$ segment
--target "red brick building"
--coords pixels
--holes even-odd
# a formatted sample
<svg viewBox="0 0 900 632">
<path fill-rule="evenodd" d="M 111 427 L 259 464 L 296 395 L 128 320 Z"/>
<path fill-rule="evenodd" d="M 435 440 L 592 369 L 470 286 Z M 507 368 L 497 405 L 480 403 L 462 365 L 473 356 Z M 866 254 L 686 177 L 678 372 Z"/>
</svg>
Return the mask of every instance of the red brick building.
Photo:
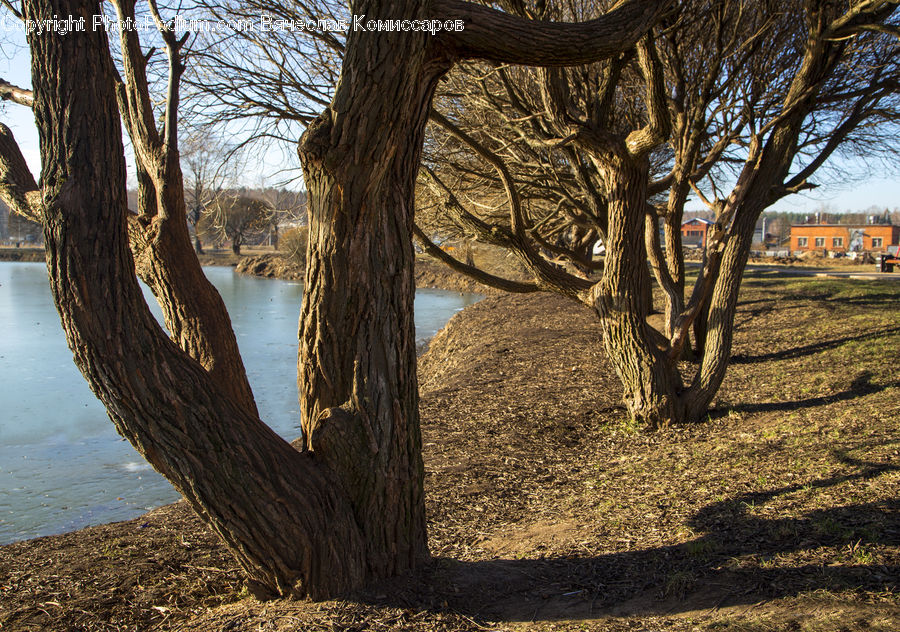
<svg viewBox="0 0 900 632">
<path fill-rule="evenodd" d="M 791 226 L 790 247 L 792 252 L 817 251 L 842 252 L 853 252 L 860 251 L 883 252 L 887 247 L 900 244 L 900 226 L 885 224 L 802 224 Z"/>
</svg>

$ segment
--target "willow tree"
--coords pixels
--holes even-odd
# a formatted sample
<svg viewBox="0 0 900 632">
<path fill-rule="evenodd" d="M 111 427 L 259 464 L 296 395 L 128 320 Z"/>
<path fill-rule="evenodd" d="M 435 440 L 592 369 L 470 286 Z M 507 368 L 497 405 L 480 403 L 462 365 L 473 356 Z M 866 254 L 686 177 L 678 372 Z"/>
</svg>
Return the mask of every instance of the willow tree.
<svg viewBox="0 0 900 632">
<path fill-rule="evenodd" d="M 533 278 L 528 281 L 502 279 L 459 261 L 429 242 L 425 230 L 417 231 L 428 252 L 482 282 L 510 291 L 552 291 L 591 307 L 601 320 L 605 349 L 622 382 L 626 407 L 635 418 L 656 424 L 703 418 L 724 377 L 730 356 L 738 294 L 757 219 L 765 208 L 787 195 L 813 187 L 812 176 L 838 151 L 854 148 L 870 154 L 881 151 L 878 140 L 895 150 L 898 119 L 897 2 L 747 2 L 725 0 L 716 3 L 684 1 L 677 19 L 665 22 L 639 41 L 634 51 L 584 69 L 526 69 L 484 64 L 458 69 L 434 115 L 436 146 L 458 157 L 450 161 L 437 156 L 423 179 L 440 203 L 436 211 L 451 217 L 463 234 L 515 253 Z M 709 206 L 716 220 L 694 288 L 686 288 L 680 229 L 685 202 L 692 191 Z M 648 324 L 648 259 L 666 300 L 666 322 L 657 328 Z M 518 4 L 522 14 L 571 15 L 580 2 Z M 682 373 L 685 348 L 693 328 L 698 366 Z M 591 260 L 587 247 L 601 235 L 608 251 L 603 264 Z M 486 213 L 465 198 L 491 199 L 504 213 Z M 663 219 L 665 250 L 656 228 Z"/>
<path fill-rule="evenodd" d="M 304 439 L 298 450 L 277 436 L 248 408 L 229 395 L 211 371 L 173 342 L 154 320 L 142 298 L 128 241 L 124 159 L 115 87 L 116 75 L 104 31 L 29 33 L 35 113 L 41 145 L 42 170 L 39 188 L 22 191 L 18 175 L 2 182 L 39 210 L 44 229 L 51 289 L 75 361 L 119 431 L 172 482 L 237 557 L 257 595 L 289 594 L 323 598 L 358 586 L 364 581 L 409 570 L 427 557 L 412 311 L 413 286 L 411 238 L 414 188 L 426 120 L 437 80 L 459 59 L 478 57 L 505 63 L 564 65 L 597 60 L 629 48 L 659 17 L 667 3 L 631 0 L 591 23 L 547 24 L 460 2 L 353 2 L 352 12 L 372 20 L 463 20 L 466 29 L 434 36 L 414 29 L 387 32 L 363 28 L 349 33 L 339 84 L 331 103 L 304 135 L 300 147 L 310 198 L 310 252 L 301 322 L 300 391 Z M 65 14 L 90 22 L 100 5 L 86 0 L 28 0 L 23 17 L 38 23 Z"/>
</svg>

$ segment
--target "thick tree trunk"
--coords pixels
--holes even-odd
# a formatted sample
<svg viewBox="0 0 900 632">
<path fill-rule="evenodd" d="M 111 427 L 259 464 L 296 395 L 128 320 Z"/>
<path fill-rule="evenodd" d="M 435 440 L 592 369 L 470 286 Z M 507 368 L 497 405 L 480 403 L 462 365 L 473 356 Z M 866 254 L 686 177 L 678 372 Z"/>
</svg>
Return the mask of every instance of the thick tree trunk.
<svg viewBox="0 0 900 632">
<path fill-rule="evenodd" d="M 251 578 L 251 584 L 269 592 L 326 597 L 357 586 L 366 578 L 364 540 L 339 483 L 328 469 L 318 466 L 314 455 L 299 453 L 224 393 L 208 372 L 176 346 L 157 325 L 141 296 L 126 238 L 125 168 L 118 113 L 112 88 L 113 70 L 103 30 L 59 35 L 54 32 L 29 33 L 36 116 L 41 143 L 45 238 L 51 288 L 74 359 L 97 396 L 102 400 L 118 430 L 181 491 L 203 518 L 219 533 Z M 27 19 L 38 21 L 69 14 L 89 20 L 101 10 L 96 2 L 35 0 L 24 3 Z"/>
<path fill-rule="evenodd" d="M 413 191 L 433 88 L 447 66 L 430 62 L 427 55 L 428 36 L 416 33 L 351 33 L 339 88 L 332 104 L 305 133 L 299 148 L 309 196 L 309 243 L 304 299 L 299 332 L 301 344 L 298 375 L 302 419 L 307 448 L 341 478 L 363 535 L 368 573 L 373 576 L 391 575 L 414 567 L 427 557 L 413 311 L 414 286 L 412 238 Z M 404 16 L 424 17 L 422 3 L 413 2 L 363 3 L 353 9 L 372 18 Z M 364 36 L 365 46 L 355 44 Z"/>
<path fill-rule="evenodd" d="M 609 187 L 609 218 L 607 258 L 602 279 L 593 290 L 594 305 L 602 324 L 605 348 L 623 384 L 625 402 L 630 414 L 636 419 L 655 425 L 664 425 L 681 419 L 679 393 L 681 386 L 680 377 L 661 349 L 662 337 L 646 323 L 648 312 L 644 293 L 649 281 L 644 235 L 647 176 L 645 161 L 638 164 L 631 159 L 619 158 L 619 164 L 606 170 Z"/>
</svg>

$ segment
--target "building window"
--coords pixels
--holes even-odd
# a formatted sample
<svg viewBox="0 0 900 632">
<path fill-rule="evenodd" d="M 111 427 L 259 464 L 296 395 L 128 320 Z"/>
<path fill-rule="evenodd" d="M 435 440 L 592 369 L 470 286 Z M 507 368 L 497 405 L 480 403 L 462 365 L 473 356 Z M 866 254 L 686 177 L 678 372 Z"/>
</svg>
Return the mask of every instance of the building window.
<svg viewBox="0 0 900 632">
<path fill-rule="evenodd" d="M 839 248 L 843 247 L 843 238 L 841 237 L 836 237 L 832 238 L 832 247 L 835 248 Z"/>
<path fill-rule="evenodd" d="M 806 237 L 798 237 L 798 247 L 801 248 L 806 248 L 808 245 L 808 238 Z"/>
<path fill-rule="evenodd" d="M 879 237 L 873 237 L 872 240 L 872 248 L 882 248 L 883 246 L 883 238 Z"/>
<path fill-rule="evenodd" d="M 815 240 L 815 247 L 818 248 L 824 248 L 825 244 L 825 238 L 823 237 L 816 237 Z"/>
</svg>

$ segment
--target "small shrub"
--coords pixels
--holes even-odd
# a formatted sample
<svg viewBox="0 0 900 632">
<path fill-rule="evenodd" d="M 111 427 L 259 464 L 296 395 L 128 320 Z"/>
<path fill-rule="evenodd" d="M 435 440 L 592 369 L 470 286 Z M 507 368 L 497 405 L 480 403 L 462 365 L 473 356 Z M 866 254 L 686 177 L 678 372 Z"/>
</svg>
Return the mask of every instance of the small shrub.
<svg viewBox="0 0 900 632">
<path fill-rule="evenodd" d="M 285 257 L 298 264 L 303 265 L 305 261 L 308 239 L 309 230 L 306 225 L 301 227 L 288 229 L 281 234 L 278 241 L 278 249 Z"/>
</svg>

